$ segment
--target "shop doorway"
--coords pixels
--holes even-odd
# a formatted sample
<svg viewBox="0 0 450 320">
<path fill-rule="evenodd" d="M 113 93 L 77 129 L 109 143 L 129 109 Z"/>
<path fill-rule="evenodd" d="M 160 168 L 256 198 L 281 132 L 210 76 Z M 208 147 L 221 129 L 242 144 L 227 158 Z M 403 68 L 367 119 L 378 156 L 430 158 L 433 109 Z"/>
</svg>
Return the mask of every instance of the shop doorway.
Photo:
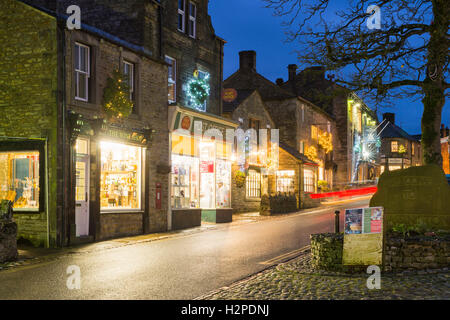
<svg viewBox="0 0 450 320">
<path fill-rule="evenodd" d="M 200 162 L 200 208 L 215 208 L 215 143 L 202 142 L 199 144 Z"/>
<path fill-rule="evenodd" d="M 89 163 L 90 159 L 88 147 L 88 139 L 77 139 L 76 146 L 76 180 L 75 195 L 76 205 L 75 213 L 76 235 L 78 237 L 89 236 Z"/>
</svg>

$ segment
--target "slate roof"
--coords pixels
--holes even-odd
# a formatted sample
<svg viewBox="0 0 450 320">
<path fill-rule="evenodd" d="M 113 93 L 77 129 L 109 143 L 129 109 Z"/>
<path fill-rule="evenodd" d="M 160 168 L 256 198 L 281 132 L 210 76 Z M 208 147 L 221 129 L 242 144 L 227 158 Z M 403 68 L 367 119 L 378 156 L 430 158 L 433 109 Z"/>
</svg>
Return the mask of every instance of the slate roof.
<svg viewBox="0 0 450 320">
<path fill-rule="evenodd" d="M 311 160 L 303 154 L 302 154 L 295 149 L 286 144 L 282 142 L 279 143 L 280 148 L 284 149 L 284 150 L 297 159 L 305 163 L 316 165 L 316 163 L 315 162 Z"/>
<path fill-rule="evenodd" d="M 237 97 L 234 101 L 230 102 L 223 102 L 223 112 L 226 113 L 231 113 L 245 100 L 256 90 L 236 90 L 237 92 Z"/>
<path fill-rule="evenodd" d="M 292 98 L 296 98 L 296 95 L 288 91 L 281 88 L 277 85 L 264 77 L 258 73 L 254 70 L 250 69 L 242 70 L 240 69 L 224 81 L 224 88 L 233 88 L 239 91 L 243 92 L 248 91 L 252 92 L 257 89 L 263 100 L 280 100 Z"/>
<path fill-rule="evenodd" d="M 419 140 L 416 138 L 408 134 L 408 133 L 398 126 L 390 122 L 391 121 L 384 120 L 380 125 L 378 131 L 380 132 L 379 135 L 381 139 L 386 138 L 401 138 L 406 139 L 410 141 L 418 142 Z"/>
</svg>

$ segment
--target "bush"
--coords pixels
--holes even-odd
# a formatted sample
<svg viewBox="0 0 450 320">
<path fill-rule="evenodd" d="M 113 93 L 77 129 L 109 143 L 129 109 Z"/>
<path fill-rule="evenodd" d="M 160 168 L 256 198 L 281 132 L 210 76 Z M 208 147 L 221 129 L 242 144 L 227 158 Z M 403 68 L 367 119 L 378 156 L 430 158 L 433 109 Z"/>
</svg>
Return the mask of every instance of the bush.
<svg viewBox="0 0 450 320">
<path fill-rule="evenodd" d="M 318 188 L 319 188 L 321 192 L 329 192 L 330 190 L 329 186 L 327 181 L 321 180 L 319 180 L 318 183 Z"/>
<path fill-rule="evenodd" d="M 284 194 L 279 193 L 279 194 L 270 197 L 269 200 L 270 205 L 271 213 L 287 213 L 294 212 L 298 210 L 297 201 L 297 197 L 293 194 L 288 194 L 284 193 Z"/>
</svg>

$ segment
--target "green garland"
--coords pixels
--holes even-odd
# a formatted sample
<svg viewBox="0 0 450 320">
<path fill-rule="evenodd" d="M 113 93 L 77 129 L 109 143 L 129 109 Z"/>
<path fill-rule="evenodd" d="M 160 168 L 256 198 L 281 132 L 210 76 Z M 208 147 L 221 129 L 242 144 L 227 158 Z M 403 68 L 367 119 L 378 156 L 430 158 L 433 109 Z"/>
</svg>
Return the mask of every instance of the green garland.
<svg viewBox="0 0 450 320">
<path fill-rule="evenodd" d="M 197 77 L 195 77 L 189 81 L 187 88 L 187 95 L 194 105 L 196 108 L 203 106 L 209 95 L 210 93 L 209 76 L 208 74 L 205 78 L 201 79 Z"/>
<path fill-rule="evenodd" d="M 108 78 L 106 86 L 104 90 L 103 101 L 103 109 L 106 114 L 109 118 L 115 117 L 116 118 L 127 118 L 131 113 L 133 108 L 133 104 L 129 98 L 129 87 L 125 80 L 125 76 L 117 70 L 115 70 L 112 75 L 112 76 Z"/>
</svg>

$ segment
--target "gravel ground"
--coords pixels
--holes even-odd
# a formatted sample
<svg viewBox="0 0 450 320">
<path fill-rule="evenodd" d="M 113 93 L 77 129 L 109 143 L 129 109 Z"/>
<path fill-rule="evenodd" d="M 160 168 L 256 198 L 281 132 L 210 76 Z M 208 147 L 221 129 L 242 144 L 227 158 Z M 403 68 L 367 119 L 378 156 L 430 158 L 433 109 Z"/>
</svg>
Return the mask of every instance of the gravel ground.
<svg viewBox="0 0 450 320">
<path fill-rule="evenodd" d="M 249 278 L 199 298 L 207 300 L 300 300 L 357 300 L 426 299 L 441 299 L 450 300 L 450 273 L 448 268 L 437 270 L 407 271 L 395 273 L 382 273 L 381 278 L 381 289 L 368 290 L 366 283 L 369 275 L 365 273 L 346 274 L 337 272 L 319 272 L 311 269 L 310 264 L 311 257 L 309 251 L 306 254 L 272 268 L 268 269 Z"/>
</svg>

